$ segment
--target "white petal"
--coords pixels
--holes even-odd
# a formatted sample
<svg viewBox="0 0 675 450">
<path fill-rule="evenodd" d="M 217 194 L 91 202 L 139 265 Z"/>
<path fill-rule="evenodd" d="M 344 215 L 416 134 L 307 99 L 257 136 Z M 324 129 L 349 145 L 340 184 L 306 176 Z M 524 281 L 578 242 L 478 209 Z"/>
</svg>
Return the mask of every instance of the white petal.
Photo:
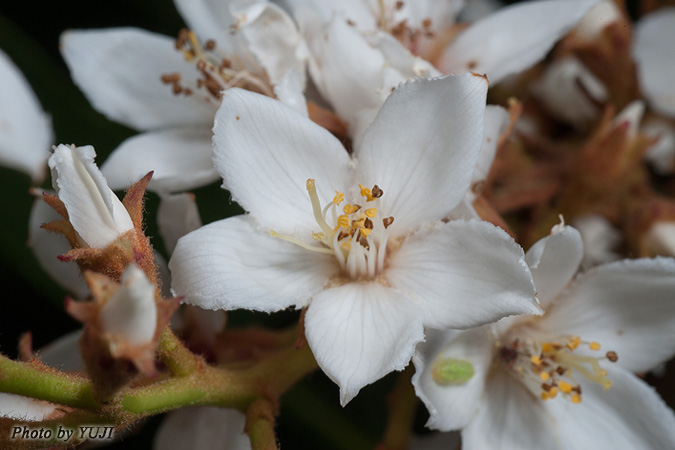
<svg viewBox="0 0 675 450">
<path fill-rule="evenodd" d="M 53 412 L 57 409 L 57 405 L 35 399 L 7 393 L 0 393 L 0 417 L 5 417 L 13 419 L 31 421 L 42 421 Z"/>
<path fill-rule="evenodd" d="M 52 183 L 60 199 L 65 205 L 68 212 L 70 222 L 83 240 L 92 248 L 101 248 L 106 246 L 116 239 L 122 234 L 134 228 L 129 215 L 122 203 L 108 186 L 106 180 L 94 162 L 95 154 L 94 148 L 90 146 L 78 147 L 73 146 L 59 145 L 54 151 L 48 162 L 52 172 Z"/>
<path fill-rule="evenodd" d="M 173 95 L 171 86 L 162 83 L 160 77 L 165 74 L 178 73 L 185 79 L 194 80 L 199 76 L 193 64 L 185 61 L 181 53 L 175 49 L 173 40 L 164 36 L 133 28 L 120 28 L 97 30 L 73 30 L 65 32 L 61 38 L 61 50 L 75 83 L 83 90 L 94 107 L 112 119 L 134 128 L 145 130 L 163 127 L 195 125 L 210 126 L 216 108 L 197 95 L 187 97 Z"/>
<path fill-rule="evenodd" d="M 675 8 L 670 7 L 661 9 L 642 18 L 636 25 L 635 32 L 633 54 L 637 63 L 638 75 L 641 87 L 652 108 L 661 113 L 675 118 L 675 88 L 672 83 L 675 76 L 675 48 L 672 44 L 675 40 Z"/>
<path fill-rule="evenodd" d="M 85 364 L 82 358 L 79 343 L 82 334 L 82 330 L 77 330 L 60 337 L 39 350 L 36 355 L 43 363 L 62 371 L 85 372 Z"/>
<path fill-rule="evenodd" d="M 525 262 L 522 248 L 504 231 L 487 222 L 458 220 L 440 224 L 419 232 L 405 240 L 401 247 L 391 258 L 390 265 L 385 274 L 392 286 L 404 292 L 418 302 L 424 314 L 424 325 L 433 328 L 466 328 L 496 321 L 503 317 L 518 314 L 540 314 L 541 310 L 536 303 L 531 273 Z"/>
<path fill-rule="evenodd" d="M 555 60 L 547 67 L 542 77 L 532 84 L 532 91 L 542 102 L 547 111 L 559 119 L 580 127 L 586 126 L 600 115 L 600 108 L 597 103 L 605 101 L 608 96 L 605 86 L 576 58 L 570 56 Z"/>
<path fill-rule="evenodd" d="M 152 341 L 157 325 L 157 306 L 155 302 L 155 286 L 147 278 L 144 273 L 136 264 L 132 263 L 126 269 L 121 278 L 120 287 L 102 307 L 98 316 L 102 332 L 108 335 L 113 345 L 113 355 L 115 344 L 128 344 L 134 346 L 142 346 Z"/>
<path fill-rule="evenodd" d="M 279 100 L 304 116 L 308 116 L 307 103 L 303 93 L 305 85 L 305 78 L 304 71 L 300 72 L 295 70 L 291 70 L 286 73 L 274 87 L 274 93 Z"/>
<path fill-rule="evenodd" d="M 660 119 L 656 116 L 652 116 L 645 120 L 641 131 L 650 138 L 656 138 L 659 140 L 649 148 L 645 157 L 648 161 L 660 175 L 672 174 L 675 170 L 675 125 L 670 121 Z"/>
<path fill-rule="evenodd" d="M 649 250 L 656 254 L 666 256 L 675 256 L 675 223 L 671 221 L 667 222 L 654 222 L 646 234 L 646 240 Z"/>
<path fill-rule="evenodd" d="M 153 449 L 160 450 L 182 450 L 188 448 L 195 450 L 210 450 L 214 449 L 229 450 L 251 450 L 250 437 L 244 432 L 245 416 L 237 410 L 203 406 L 185 408 L 169 413 L 160 426 L 154 439 Z"/>
<path fill-rule="evenodd" d="M 351 159 L 339 141 L 327 131 L 280 102 L 264 96 L 234 88 L 224 94 L 222 106 L 218 112 L 214 129 L 214 161 L 217 169 L 224 179 L 224 185 L 232 194 L 233 199 L 242 205 L 261 224 L 282 233 L 293 234 L 300 226 L 304 231 L 316 225 L 306 187 L 306 180 L 314 178 L 322 206 L 332 199 L 337 189 L 343 191 L 351 180 Z"/>
<path fill-rule="evenodd" d="M 504 2 L 497 0 L 469 0 L 461 11 L 458 18 L 458 22 L 475 22 L 480 19 L 494 13 L 499 9 L 504 7 Z"/>
<path fill-rule="evenodd" d="M 320 366 L 328 376 L 340 386 L 340 401 L 343 406 L 356 396 L 362 387 L 375 381 L 394 370 L 402 370 L 409 362 L 416 344 L 424 339 L 419 308 L 409 298 L 382 285 L 372 282 L 352 282 L 341 286 L 323 291 L 316 295 L 306 313 L 305 322 L 307 340 Z"/>
<path fill-rule="evenodd" d="M 594 266 L 619 259 L 619 255 L 615 251 L 622 239 L 621 234 L 612 224 L 603 217 L 598 215 L 586 215 L 574 220 L 573 225 L 579 232 L 583 242 L 584 256 L 582 262 L 582 268 L 586 270 Z"/>
<path fill-rule="evenodd" d="M 527 252 L 525 259 L 531 270 L 537 292 L 537 296 L 542 307 L 546 308 L 569 283 L 577 272 L 583 256 L 583 244 L 579 232 L 573 227 L 556 225 L 551 231 L 550 235 L 537 241 Z"/>
<path fill-rule="evenodd" d="M 609 377 L 613 383 L 612 388 L 605 392 L 600 385 L 588 382 L 582 384 L 582 402 L 576 405 L 558 398 L 544 403 L 548 411 L 555 416 L 562 448 L 569 449 L 591 448 L 599 450 L 635 449 L 656 450 L 671 448 L 675 445 L 675 417 L 672 410 L 666 405 L 653 388 L 634 375 L 617 367 L 608 367 Z"/>
<path fill-rule="evenodd" d="M 381 51 L 372 47 L 357 29 L 347 24 L 344 18 L 336 16 L 325 26 L 319 27 L 315 23 L 313 28 L 303 31 L 310 47 L 309 69 L 313 80 L 323 97 L 328 101 L 340 118 L 348 122 L 350 129 L 350 133 L 354 136 L 357 129 L 368 126 L 360 123 L 359 114 L 362 110 L 379 109 L 391 88 L 406 78 L 400 74 L 396 75 L 396 71 L 388 67 Z"/>
<path fill-rule="evenodd" d="M 28 83 L 19 70 L 12 62 L 6 54 L 0 51 L 0 165 L 7 166 L 21 171 L 30 175 L 34 184 L 40 184 L 46 174 L 46 161 L 49 156 L 49 147 L 53 140 L 53 135 L 50 118 L 43 110 L 36 96 Z"/>
<path fill-rule="evenodd" d="M 521 3 L 505 7 L 473 24 L 459 35 L 447 48 L 438 62 L 438 67 L 445 73 L 455 73 L 469 71 L 486 74 L 493 85 L 502 80 L 505 76 L 525 70 L 543 58 L 557 40 L 570 30 L 584 15 L 594 2 L 585 0 L 548 0 Z"/>
<path fill-rule="evenodd" d="M 544 410 L 544 404 L 540 399 L 536 398 L 512 377 L 501 369 L 496 369 L 486 384 L 486 391 L 478 412 L 470 423 L 464 429 L 462 433 L 462 450 L 512 450 L 533 449 L 564 450 L 561 446 L 557 445 L 553 433 L 556 421 Z"/>
<path fill-rule="evenodd" d="M 364 136 L 362 146 L 354 152 L 358 162 L 357 181 L 369 187 L 376 184 L 385 192 L 380 200 L 380 210 L 387 216 L 394 216 L 395 222 L 390 232 L 399 235 L 415 230 L 421 223 L 441 219 L 458 204 L 468 189 L 483 139 L 485 103 L 487 88 L 487 81 L 479 76 L 466 74 L 426 80 L 421 79 L 399 86 L 386 101 L 375 120 Z"/>
<path fill-rule="evenodd" d="M 617 4 L 611 0 L 603 0 L 592 7 L 584 17 L 578 24 L 574 30 L 574 34 L 578 37 L 584 40 L 591 41 L 599 38 L 603 30 L 614 23 L 621 21 L 623 17 L 617 6 Z"/>
<path fill-rule="evenodd" d="M 472 184 L 485 180 L 489 173 L 494 160 L 500 136 L 506 131 L 510 119 L 509 114 L 503 107 L 496 105 L 487 105 L 485 113 L 485 129 L 484 138 L 475 171 L 473 175 Z"/>
<path fill-rule="evenodd" d="M 307 49 L 300 33 L 290 16 L 276 4 L 258 1 L 253 3 L 249 2 L 243 7 L 233 7 L 233 14 L 237 21 L 237 32 L 242 34 L 246 38 L 248 50 L 256 56 L 261 65 L 265 70 L 272 84 L 276 85 L 289 71 L 296 71 L 304 76 L 304 64 L 307 57 Z"/>
<path fill-rule="evenodd" d="M 72 261 L 68 262 L 60 261 L 57 257 L 66 253 L 72 248 L 70 244 L 62 234 L 53 232 L 40 228 L 43 224 L 57 220 L 64 219 L 40 198 L 34 201 L 29 220 L 29 238 L 28 243 L 41 266 L 56 282 L 76 297 L 82 299 L 86 298 L 90 292 L 84 280 L 76 263 Z"/>
<path fill-rule="evenodd" d="M 280 239 L 273 238 L 263 231 L 257 229 L 252 218 L 248 216 L 238 216 L 209 224 L 179 239 L 178 243 L 169 264 L 173 280 L 173 289 L 177 295 L 184 295 L 186 302 L 208 309 L 231 309 L 242 308 L 272 312 L 294 305 L 299 308 L 307 304 L 310 298 L 322 289 L 329 278 L 338 271 L 336 259 L 330 255 L 315 253 Z"/>
<path fill-rule="evenodd" d="M 217 48 L 225 53 L 231 53 L 236 51 L 237 47 L 231 33 L 235 21 L 230 11 L 232 1 L 206 0 L 173 0 L 178 11 L 184 19 L 190 29 L 198 33 L 199 37 L 204 41 L 209 40 L 213 40 L 217 43 Z"/>
<path fill-rule="evenodd" d="M 430 414 L 430 418 L 426 424 L 428 428 L 446 431 L 461 429 L 469 423 L 476 411 L 483 396 L 486 378 L 492 362 L 493 341 L 484 327 L 460 333 L 458 337 L 456 332 L 428 332 L 427 342 L 419 344 L 413 357 L 416 370 L 412 380 L 417 395 L 425 404 Z M 439 384 L 433 377 L 432 370 L 436 361 L 447 358 L 468 361 L 473 366 L 474 374 L 469 380 L 461 384 Z"/>
<path fill-rule="evenodd" d="M 200 187 L 215 181 L 219 178 L 212 161 L 211 131 L 206 128 L 201 128 L 178 128 L 146 132 L 127 139 L 108 157 L 101 169 L 111 188 L 117 190 L 127 188 L 151 171 L 154 173 L 148 188 L 154 191 L 179 191 Z"/>
<path fill-rule="evenodd" d="M 157 224 L 164 243 L 169 254 L 172 254 L 178 239 L 188 233 L 197 229 L 203 225 L 195 201 L 194 195 L 185 193 L 176 195 L 164 195 L 160 196 L 160 203 L 157 213 Z"/>
<path fill-rule="evenodd" d="M 568 291 L 564 293 L 541 320 L 541 328 L 554 333 L 579 335 L 583 340 L 600 342 L 603 351 L 615 350 L 619 358 L 617 365 L 635 372 L 645 371 L 672 357 L 675 352 L 675 303 L 672 296 L 675 291 L 675 261 L 671 258 L 624 260 L 596 267 L 577 280 Z"/>
</svg>

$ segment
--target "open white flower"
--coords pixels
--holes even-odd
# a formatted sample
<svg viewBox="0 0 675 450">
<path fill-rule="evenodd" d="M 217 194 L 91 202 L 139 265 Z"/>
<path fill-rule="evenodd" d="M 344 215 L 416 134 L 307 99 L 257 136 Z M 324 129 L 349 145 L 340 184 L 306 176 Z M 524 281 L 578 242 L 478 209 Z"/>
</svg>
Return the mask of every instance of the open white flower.
<svg viewBox="0 0 675 450">
<path fill-rule="evenodd" d="M 643 372 L 672 357 L 675 352 L 675 305 L 672 295 L 675 290 L 675 260 L 666 258 L 656 259 L 625 260 L 599 266 L 585 273 L 567 287 L 583 256 L 581 238 L 574 228 L 557 226 L 550 236 L 537 242 L 525 255 L 532 271 L 542 304 L 547 310 L 545 316 L 502 319 L 497 324 L 459 333 L 438 333 L 419 346 L 413 360 L 417 370 L 413 380 L 417 393 L 430 411 L 429 427 L 446 431 L 462 428 L 463 449 L 505 449 L 528 448 L 564 449 L 653 449 L 672 448 L 675 443 L 675 417 L 654 391 L 631 372 Z"/>
<path fill-rule="evenodd" d="M 352 0 L 348 2 L 330 2 L 311 0 L 291 0 L 290 3 L 310 50 L 309 67 L 311 76 L 323 97 L 329 102 L 339 116 L 349 124 L 351 137 L 359 139 L 394 86 L 407 79 L 470 71 L 487 75 L 493 86 L 509 75 L 523 71 L 542 59 L 555 43 L 581 19 L 594 2 L 590 0 L 557 0 L 525 2 L 503 8 L 463 29 L 441 52 L 440 57 L 427 61 L 424 49 L 440 45 L 433 40 L 442 40 L 463 5 L 461 1 L 396 1 Z"/>
<path fill-rule="evenodd" d="M 33 183 L 40 184 L 46 174 L 45 162 L 49 156 L 49 149 L 53 139 L 53 135 L 50 119 L 44 111 L 30 86 L 19 70 L 4 52 L 0 51 L 0 165 L 10 167 L 26 173 L 31 176 Z"/>
<path fill-rule="evenodd" d="M 103 248 L 134 227 L 132 220 L 122 203 L 110 188 L 105 178 L 94 162 L 96 154 L 92 146 L 77 147 L 63 144 L 55 148 L 53 153 L 49 160 L 49 166 L 52 171 L 52 184 L 68 213 L 69 221 L 85 245 L 92 248 Z"/>
<path fill-rule="evenodd" d="M 424 339 L 423 326 L 464 328 L 490 322 L 507 315 L 541 312 L 535 300 L 530 272 L 523 259 L 522 249 L 501 229 L 480 221 L 442 221 L 467 191 L 482 143 L 487 82 L 483 77 L 467 74 L 405 83 L 390 96 L 351 157 L 332 134 L 279 102 L 238 89 L 227 92 L 215 121 L 215 163 L 230 193 L 251 214 L 214 222 L 180 239 L 170 262 L 174 290 L 188 302 L 209 309 L 244 308 L 265 311 L 308 307 L 305 318 L 306 337 L 320 366 L 341 388 L 341 400 L 344 405 L 364 386 L 408 364 L 416 343 Z"/>
<path fill-rule="evenodd" d="M 61 49 L 75 81 L 96 108 L 112 119 L 144 132 L 127 140 L 111 155 L 102 168 L 113 189 L 126 188 L 151 170 L 155 172 L 149 188 L 161 191 L 185 190 L 215 181 L 218 177 L 211 160 L 211 130 L 215 113 L 220 103 L 220 91 L 235 86 L 251 89 L 280 99 L 300 110 L 304 110 L 304 44 L 291 18 L 277 6 L 264 0 L 248 1 L 176 0 L 176 6 L 192 30 L 183 32 L 176 41 L 168 37 L 133 28 L 67 31 L 61 38 Z"/>
</svg>

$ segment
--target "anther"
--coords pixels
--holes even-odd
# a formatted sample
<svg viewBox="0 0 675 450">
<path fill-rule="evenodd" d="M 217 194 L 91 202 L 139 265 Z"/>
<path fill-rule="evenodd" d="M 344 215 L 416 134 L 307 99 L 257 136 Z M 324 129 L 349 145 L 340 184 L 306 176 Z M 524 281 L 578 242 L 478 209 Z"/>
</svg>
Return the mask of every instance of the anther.
<svg viewBox="0 0 675 450">
<path fill-rule="evenodd" d="M 214 40 L 210 39 L 205 42 L 204 47 L 207 50 L 211 51 L 215 49 L 216 47 L 216 43 Z"/>
<path fill-rule="evenodd" d="M 607 359 L 611 362 L 615 362 L 618 361 L 618 356 L 616 352 L 614 351 L 608 351 L 606 354 Z"/>
<path fill-rule="evenodd" d="M 596 342 L 592 342 L 589 344 L 589 348 L 592 350 L 600 350 L 601 346 L 600 343 Z"/>
<path fill-rule="evenodd" d="M 371 191 L 372 197 L 374 198 L 378 198 L 382 197 L 384 193 L 382 189 L 377 185 L 374 185 Z"/>
<path fill-rule="evenodd" d="M 383 221 L 384 228 L 387 229 L 394 221 L 394 217 L 390 217 L 384 218 Z"/>
<path fill-rule="evenodd" d="M 367 217 L 372 219 L 373 218 L 377 215 L 377 208 L 370 208 L 364 211 Z"/>
</svg>

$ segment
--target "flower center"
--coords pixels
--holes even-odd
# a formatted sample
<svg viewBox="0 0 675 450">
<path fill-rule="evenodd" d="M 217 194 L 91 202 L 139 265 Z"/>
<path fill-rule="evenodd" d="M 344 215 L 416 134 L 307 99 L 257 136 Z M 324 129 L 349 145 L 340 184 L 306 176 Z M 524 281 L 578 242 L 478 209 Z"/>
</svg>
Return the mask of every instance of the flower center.
<svg viewBox="0 0 675 450">
<path fill-rule="evenodd" d="M 574 377 L 581 375 L 593 382 L 600 384 L 606 390 L 610 389 L 612 385 L 611 380 L 607 378 L 607 371 L 601 368 L 599 361 L 606 359 L 613 363 L 619 358 L 614 351 L 607 351 L 604 356 L 595 356 L 581 355 L 574 352 L 580 347 L 587 347 L 593 351 L 600 351 L 601 347 L 600 343 L 583 341 L 577 336 L 561 336 L 552 341 L 540 341 L 529 338 L 517 338 L 508 344 L 498 343 L 497 357 L 504 367 L 535 395 L 543 400 L 553 399 L 559 394 L 575 403 L 581 403 L 581 387 Z"/>
<path fill-rule="evenodd" d="M 174 95 L 192 96 L 198 91 L 207 102 L 215 102 L 216 106 L 220 105 L 222 91 L 234 87 L 238 87 L 268 96 L 275 97 L 271 84 L 265 75 L 254 74 L 243 68 L 239 68 L 235 61 L 222 55 L 217 52 L 217 43 L 213 40 L 208 40 L 202 45 L 193 31 L 182 29 L 179 34 L 175 44 L 176 49 L 182 53 L 186 61 L 194 64 L 200 75 L 196 80 L 184 80 L 179 72 L 175 72 L 163 74 L 160 79 L 163 83 L 171 86 Z"/>
<path fill-rule="evenodd" d="M 275 231 L 270 231 L 271 236 L 288 241 L 312 251 L 335 255 L 342 270 L 352 278 L 364 277 L 373 279 L 384 267 L 389 226 L 395 221 L 393 217 L 382 217 L 378 210 L 379 199 L 385 193 L 376 184 L 371 189 L 359 184 L 359 202 L 345 203 L 339 211 L 338 207 L 344 202 L 344 193 L 337 191 L 331 202 L 322 208 L 318 196 L 314 179 L 308 179 L 306 185 L 316 222 L 321 231 L 312 233 L 312 238 L 319 245 L 313 245 Z"/>
<path fill-rule="evenodd" d="M 379 29 L 391 34 L 414 54 L 416 54 L 417 43 L 421 37 L 433 38 L 435 33 L 431 30 L 432 22 L 431 18 L 427 18 L 422 21 L 418 28 L 409 23 L 408 19 L 397 20 L 395 16 L 406 4 L 402 1 L 396 1 L 391 7 L 387 7 L 384 0 L 378 0 L 378 16 L 377 21 Z"/>
</svg>

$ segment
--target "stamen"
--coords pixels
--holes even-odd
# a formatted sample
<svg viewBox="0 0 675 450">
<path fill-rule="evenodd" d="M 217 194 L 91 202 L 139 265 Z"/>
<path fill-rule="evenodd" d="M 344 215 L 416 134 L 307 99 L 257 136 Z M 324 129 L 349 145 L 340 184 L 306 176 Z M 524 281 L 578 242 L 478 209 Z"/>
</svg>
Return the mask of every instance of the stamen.
<svg viewBox="0 0 675 450">
<path fill-rule="evenodd" d="M 377 215 L 377 208 L 370 208 L 364 211 L 367 217 L 372 219 L 373 218 Z"/>
<path fill-rule="evenodd" d="M 273 230 L 270 230 L 270 236 L 284 240 L 292 243 L 306 249 L 314 252 L 332 254 L 333 252 L 332 250 L 324 247 L 319 247 L 308 244 L 290 236 L 284 235 L 277 232 Z"/>
<path fill-rule="evenodd" d="M 612 383 L 607 377 L 607 372 L 599 364 L 599 360 L 606 359 L 614 363 L 618 358 L 615 352 L 607 352 L 604 358 L 576 354 L 575 351 L 583 344 L 595 352 L 601 348 L 600 343 L 584 341 L 579 336 L 563 336 L 551 341 L 540 342 L 531 338 L 519 336 L 508 346 L 500 346 L 497 355 L 504 366 L 534 394 L 544 400 L 555 398 L 558 392 L 574 403 L 581 403 L 581 389 L 578 383 L 573 378 L 574 374 L 579 374 L 591 381 L 599 384 L 606 390 L 611 389 Z"/>
</svg>

